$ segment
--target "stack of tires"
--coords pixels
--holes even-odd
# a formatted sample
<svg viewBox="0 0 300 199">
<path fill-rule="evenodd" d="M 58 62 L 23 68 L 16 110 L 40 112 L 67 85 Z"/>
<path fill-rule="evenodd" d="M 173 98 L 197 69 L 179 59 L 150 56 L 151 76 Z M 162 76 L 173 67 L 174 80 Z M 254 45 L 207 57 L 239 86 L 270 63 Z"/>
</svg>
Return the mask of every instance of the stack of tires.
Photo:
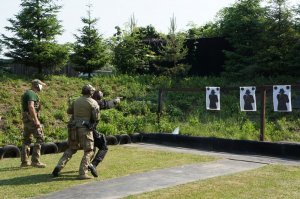
<svg viewBox="0 0 300 199">
<path fill-rule="evenodd" d="M 141 140 L 141 135 L 138 133 L 137 133 L 129 135 L 125 134 L 117 135 L 110 135 L 106 136 L 107 144 L 108 145 L 129 144 L 133 142 L 133 143 L 140 142 Z M 68 148 L 68 144 L 66 140 L 61 142 L 57 142 L 53 143 L 54 142 L 43 143 L 41 149 L 41 154 L 46 154 L 59 153 L 63 152 Z M 2 147 L 0 147 L 0 159 L 7 158 L 16 158 L 20 157 L 21 153 L 21 147 L 18 147 L 14 145 L 6 145 Z M 30 145 L 31 150 L 30 150 L 32 153 L 33 144 Z"/>
</svg>

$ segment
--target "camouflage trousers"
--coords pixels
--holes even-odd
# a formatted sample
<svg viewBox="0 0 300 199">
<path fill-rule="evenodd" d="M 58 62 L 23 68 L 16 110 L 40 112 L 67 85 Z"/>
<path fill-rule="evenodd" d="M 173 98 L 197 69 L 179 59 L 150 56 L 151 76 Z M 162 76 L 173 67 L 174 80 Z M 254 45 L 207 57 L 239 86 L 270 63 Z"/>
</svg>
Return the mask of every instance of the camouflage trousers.
<svg viewBox="0 0 300 199">
<path fill-rule="evenodd" d="M 34 143 L 31 160 L 32 163 L 40 163 L 41 149 L 41 145 L 44 141 L 44 135 L 42 127 L 38 128 L 36 127 L 29 113 L 22 113 L 22 118 L 24 127 L 22 144 L 21 157 L 21 162 L 25 164 L 29 164 L 30 146 L 34 137 L 37 141 Z"/>
<path fill-rule="evenodd" d="M 72 142 L 69 141 L 69 147 L 64 153 L 63 155 L 58 162 L 57 167 L 61 169 L 65 167 L 67 163 L 72 157 L 79 149 L 83 149 L 84 153 L 80 164 L 79 171 L 79 175 L 84 175 L 88 173 L 88 167 L 92 158 L 94 153 L 93 148 L 94 150 L 94 142 L 93 135 L 92 131 L 89 130 L 85 128 L 77 128 L 76 132 L 76 136 L 77 144 L 75 140 L 72 140 Z M 72 144 L 71 146 L 70 144 L 71 142 Z M 70 140 L 70 135 L 69 138 Z"/>
</svg>

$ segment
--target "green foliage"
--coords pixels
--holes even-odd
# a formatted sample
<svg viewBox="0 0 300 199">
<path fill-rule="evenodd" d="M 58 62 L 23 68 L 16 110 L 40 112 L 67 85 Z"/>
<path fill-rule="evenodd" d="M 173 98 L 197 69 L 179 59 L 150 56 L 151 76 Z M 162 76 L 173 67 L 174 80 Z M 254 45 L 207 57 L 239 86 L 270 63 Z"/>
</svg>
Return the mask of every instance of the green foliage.
<svg viewBox="0 0 300 199">
<path fill-rule="evenodd" d="M 224 51 L 227 59 L 224 67 L 229 74 L 234 76 L 237 75 L 250 75 L 255 74 L 255 70 L 259 67 L 257 63 L 256 53 L 261 49 L 263 44 L 262 40 L 265 21 L 264 16 L 265 10 L 260 6 L 261 0 L 247 0 L 243 1 L 238 1 L 231 7 L 224 8 L 219 14 L 219 19 L 218 23 L 220 28 L 220 34 L 228 40 L 233 47 L 233 51 Z"/>
<path fill-rule="evenodd" d="M 113 42 L 113 49 L 114 53 L 113 62 L 119 72 L 123 73 L 132 74 L 144 74 L 149 73 L 150 68 L 150 62 L 152 58 L 154 52 L 150 48 L 150 47 L 144 40 L 150 35 L 155 34 L 155 30 L 148 27 L 145 29 L 141 28 L 133 28 L 132 32 L 128 32 L 125 30 L 121 31 L 120 27 L 116 27 L 118 32 L 115 36 Z M 151 32 L 147 32 L 148 29 Z"/>
<path fill-rule="evenodd" d="M 105 66 L 109 61 L 110 57 L 107 45 L 102 37 L 98 32 L 95 26 L 97 22 L 97 19 L 92 19 L 90 10 L 88 10 L 88 17 L 80 19 L 85 25 L 80 31 L 80 35 L 75 35 L 76 39 L 74 46 L 74 53 L 71 57 L 72 62 L 76 64 L 74 69 L 81 72 L 88 73 L 90 78 L 92 72 Z"/>
<path fill-rule="evenodd" d="M 109 123 L 101 122 L 99 126 L 98 125 L 97 130 L 105 135 L 114 135 L 118 134 L 117 130 L 115 126 Z"/>
<path fill-rule="evenodd" d="M 62 27 L 57 19 L 57 13 L 61 7 L 56 5 L 53 0 L 22 0 L 21 5 L 21 12 L 14 16 L 16 18 L 7 20 L 11 23 L 11 26 L 4 27 L 9 31 L 11 31 L 14 35 L 10 37 L 2 34 L 3 39 L 0 41 L 7 47 L 9 51 L 5 53 L 5 56 L 13 58 L 15 62 L 24 64 L 24 65 L 38 68 L 38 73 L 42 73 L 43 68 L 57 69 L 64 65 L 67 61 L 68 57 L 68 49 L 65 45 L 60 45 L 55 42 L 55 36 L 62 34 Z"/>
<path fill-rule="evenodd" d="M 170 24 L 169 33 L 164 39 L 166 43 L 162 47 L 160 51 L 160 53 L 156 59 L 156 62 L 154 66 L 156 69 L 158 74 L 169 76 L 183 76 L 187 73 L 191 66 L 183 62 L 187 54 L 187 47 L 186 49 L 184 45 L 185 39 L 185 35 L 181 34 L 176 34 L 176 20 L 174 16 L 170 19 Z"/>
<path fill-rule="evenodd" d="M 267 6 L 263 7 L 261 5 L 262 0 L 245 0 L 238 1 L 230 7 L 225 8 L 218 13 L 219 20 L 214 23 L 216 28 L 214 32 L 227 39 L 232 46 L 232 50 L 228 50 L 224 52 L 226 56 L 226 62 L 224 66 L 226 71 L 226 75 L 233 77 L 253 77 L 259 75 L 269 76 L 282 75 L 284 74 L 297 76 L 299 73 L 299 42 L 300 38 L 299 29 L 299 10 L 288 7 L 288 0 L 276 0 L 268 1 Z"/>
<path fill-rule="evenodd" d="M 267 7 L 266 23 L 265 28 L 265 37 L 263 38 L 264 46 L 258 53 L 258 58 L 259 62 L 262 67 L 257 71 L 263 74 L 273 74 L 281 75 L 279 74 L 299 75 L 300 64 L 295 64 L 295 60 L 299 59 L 299 51 L 297 51 L 300 39 L 299 30 L 298 33 L 295 24 L 293 20 L 293 14 L 292 10 L 288 6 L 288 0 L 272 0 Z"/>
<path fill-rule="evenodd" d="M 220 36 L 219 29 L 217 24 L 212 22 L 209 22 L 202 26 L 197 26 L 196 24 L 192 23 L 189 24 L 189 28 L 187 31 L 187 38 L 190 39 L 207 38 L 219 37 Z"/>
<path fill-rule="evenodd" d="M 157 76 L 144 75 L 138 76 L 120 75 L 118 76 L 99 76 L 88 80 L 77 78 L 70 78 L 63 76 L 49 76 L 44 80 L 48 86 L 39 94 L 42 103 L 41 120 L 45 129 L 45 140 L 50 141 L 66 140 L 67 136 L 67 124 L 69 117 L 66 112 L 69 98 L 75 99 L 80 96 L 81 88 L 85 84 L 90 83 L 104 92 L 104 98 L 109 100 L 119 96 L 124 96 L 119 105 L 112 109 L 100 110 L 100 122 L 97 128 L 99 132 L 107 135 L 138 132 L 155 133 L 159 132 L 172 133 L 176 127 L 180 127 L 180 134 L 187 135 L 202 136 L 223 138 L 259 140 L 260 116 L 259 111 L 251 113 L 241 112 L 239 106 L 239 85 L 263 85 L 282 84 L 288 82 L 292 84 L 299 84 L 299 78 L 286 77 L 246 79 L 242 81 L 235 81 L 219 77 L 203 77 L 171 78 L 164 76 Z M 20 146 L 22 137 L 21 105 L 20 98 L 24 91 L 30 87 L 30 81 L 29 77 L 16 76 L 8 74 L 0 76 L 0 97 L 0 145 L 12 143 Z M 266 141 L 300 141 L 300 110 L 295 110 L 291 113 L 277 113 L 273 111 L 271 93 L 268 93 L 266 115 Z M 221 111 L 206 111 L 205 106 L 205 94 L 204 89 L 206 85 L 219 85 L 221 89 Z M 185 92 L 168 92 L 163 94 L 162 114 L 158 124 L 157 112 L 158 88 L 183 88 L 203 88 L 199 93 Z M 237 90 L 222 90 L 226 86 L 234 86 Z M 256 99 L 259 100 L 259 92 Z M 258 109 L 260 109 L 258 100 Z"/>
</svg>

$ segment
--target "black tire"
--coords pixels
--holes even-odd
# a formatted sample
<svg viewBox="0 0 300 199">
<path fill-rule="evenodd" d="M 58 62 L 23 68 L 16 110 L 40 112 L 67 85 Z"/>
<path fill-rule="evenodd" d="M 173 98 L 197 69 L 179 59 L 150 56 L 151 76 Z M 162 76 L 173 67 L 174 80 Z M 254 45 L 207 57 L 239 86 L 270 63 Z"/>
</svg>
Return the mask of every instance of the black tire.
<svg viewBox="0 0 300 199">
<path fill-rule="evenodd" d="M 67 141 L 63 141 L 61 142 L 56 142 L 55 144 L 57 145 L 58 149 L 58 153 L 60 153 L 64 152 L 68 149 L 69 145 L 68 147 L 68 142 Z"/>
<path fill-rule="evenodd" d="M 140 142 L 141 142 L 141 134 L 139 133 L 135 133 L 131 135 L 130 134 L 131 140 L 133 143 Z"/>
<path fill-rule="evenodd" d="M 116 137 L 111 135 L 108 135 L 107 137 L 106 135 L 107 145 L 117 145 L 118 143 L 118 141 Z"/>
<path fill-rule="evenodd" d="M 43 143 L 41 146 L 41 154 L 49 154 L 56 153 L 58 152 L 58 148 L 56 144 L 52 142 L 48 142 L 50 143 Z"/>
<path fill-rule="evenodd" d="M 121 135 L 113 135 L 116 137 L 118 144 L 120 143 Z"/>
<path fill-rule="evenodd" d="M 131 139 L 129 135 L 125 134 L 123 134 L 120 136 L 120 140 L 119 144 L 130 144 L 131 143 Z"/>
<path fill-rule="evenodd" d="M 15 158 L 20 157 L 20 150 L 17 146 L 13 145 L 7 145 L 2 148 L 3 150 L 3 151 L 1 155 L 0 159 L 5 158 Z"/>
</svg>

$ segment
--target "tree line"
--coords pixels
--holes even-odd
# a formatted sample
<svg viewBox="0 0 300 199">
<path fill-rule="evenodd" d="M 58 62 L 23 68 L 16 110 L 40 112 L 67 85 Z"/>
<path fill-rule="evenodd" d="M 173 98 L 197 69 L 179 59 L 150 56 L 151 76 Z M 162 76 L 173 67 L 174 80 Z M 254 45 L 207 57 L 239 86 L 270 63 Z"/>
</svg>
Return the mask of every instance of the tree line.
<svg viewBox="0 0 300 199">
<path fill-rule="evenodd" d="M 225 55 L 224 74 L 231 77 L 252 77 L 258 75 L 266 76 L 275 75 L 292 75 L 296 76 L 300 74 L 300 4 L 293 7 L 288 7 L 288 0 L 272 0 L 268 1 L 258 0 L 237 0 L 231 7 L 226 7 L 219 11 L 214 21 L 201 26 L 192 23 L 187 31 L 177 31 L 175 15 L 170 18 L 169 32 L 165 34 L 157 32 L 151 24 L 145 27 L 138 26 L 134 14 L 131 17 L 127 27 L 116 27 L 116 33 L 108 39 L 103 38 L 95 26 L 98 20 L 92 17 L 91 5 L 88 5 L 87 16 L 80 19 L 83 25 L 75 36 L 75 43 L 57 44 L 55 37 L 63 33 L 61 23 L 57 18 L 57 14 L 61 8 L 54 0 L 21 0 L 21 11 L 9 20 L 10 26 L 5 27 L 8 31 L 12 32 L 14 36 L 8 36 L 1 34 L 0 43 L 9 50 L 3 54 L 13 59 L 14 62 L 37 68 L 39 73 L 43 74 L 43 69 L 49 67 L 59 69 L 68 62 L 74 63 L 74 70 L 90 74 L 94 71 L 107 66 L 113 66 L 119 73 L 136 74 L 149 74 L 175 76 L 186 76 L 191 66 L 184 60 L 189 50 L 186 46 L 186 41 L 190 39 L 221 37 L 227 40 L 232 48 L 223 51 Z"/>
</svg>

